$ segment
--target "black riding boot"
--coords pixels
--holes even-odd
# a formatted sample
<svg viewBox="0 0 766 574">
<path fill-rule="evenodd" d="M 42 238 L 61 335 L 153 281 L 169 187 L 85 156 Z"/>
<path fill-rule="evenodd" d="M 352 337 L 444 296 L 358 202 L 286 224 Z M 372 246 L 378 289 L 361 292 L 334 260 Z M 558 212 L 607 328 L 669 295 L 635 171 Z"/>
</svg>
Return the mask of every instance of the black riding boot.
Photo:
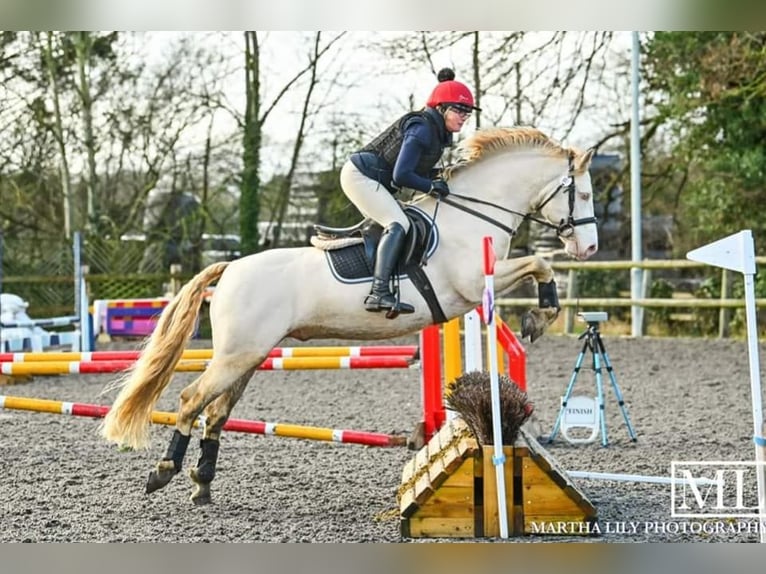
<svg viewBox="0 0 766 574">
<path fill-rule="evenodd" d="M 401 313 L 414 313 L 414 307 L 406 303 L 398 302 L 396 296 L 390 291 L 390 280 L 406 237 L 406 233 L 401 224 L 395 222 L 389 225 L 382 234 L 377 250 L 374 272 L 374 277 L 370 294 L 365 298 L 365 307 L 367 311 L 378 312 L 386 309 L 392 318 Z"/>
</svg>

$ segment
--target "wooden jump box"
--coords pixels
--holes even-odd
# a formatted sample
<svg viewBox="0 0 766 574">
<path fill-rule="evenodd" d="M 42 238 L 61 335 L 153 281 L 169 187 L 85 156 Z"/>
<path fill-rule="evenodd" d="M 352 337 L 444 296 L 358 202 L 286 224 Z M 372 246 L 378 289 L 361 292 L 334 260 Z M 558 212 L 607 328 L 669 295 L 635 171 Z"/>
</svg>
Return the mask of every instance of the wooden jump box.
<svg viewBox="0 0 766 574">
<path fill-rule="evenodd" d="M 412 538 L 452 537 L 457 538 L 498 537 L 500 533 L 496 484 L 496 471 L 492 462 L 493 446 L 480 447 L 462 420 L 448 422 L 405 466 L 399 491 L 401 531 L 403 537 Z M 539 534 L 590 535 L 596 520 L 596 510 L 537 441 L 522 430 L 521 435 L 515 446 L 504 446 L 506 501 L 509 535 Z"/>
</svg>

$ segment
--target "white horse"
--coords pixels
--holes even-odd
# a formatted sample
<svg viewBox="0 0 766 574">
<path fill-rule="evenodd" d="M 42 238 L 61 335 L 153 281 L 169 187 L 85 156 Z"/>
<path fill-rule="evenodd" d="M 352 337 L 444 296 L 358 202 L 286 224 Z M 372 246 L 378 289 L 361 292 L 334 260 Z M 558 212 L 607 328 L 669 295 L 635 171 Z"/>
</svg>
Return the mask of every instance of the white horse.
<svg viewBox="0 0 766 574">
<path fill-rule="evenodd" d="M 325 252 L 313 247 L 267 250 L 232 262 L 213 263 L 190 280 L 166 308 L 135 366 L 118 382 L 122 387 L 101 427 L 103 437 L 124 447 L 146 448 L 152 409 L 170 380 L 195 325 L 205 287 L 218 280 L 210 310 L 214 355 L 205 372 L 181 392 L 176 426 L 166 454 L 150 473 L 145 490 L 149 493 L 164 486 L 180 471 L 194 422 L 204 412 L 206 422 L 198 466 L 189 473 L 196 485 L 191 497 L 196 504 L 210 503 L 210 484 L 214 476 L 221 430 L 258 366 L 285 336 L 301 340 L 331 338 L 376 340 L 413 333 L 434 322 L 430 309 L 408 278 L 401 281 L 401 296 L 415 306 L 415 313 L 388 319 L 384 314 L 365 311 L 363 303 L 369 283 L 342 284 L 331 272 Z M 495 289 L 500 295 L 531 275 L 538 283 L 541 307 L 528 311 L 523 321 L 522 335 L 537 338 L 556 317 L 559 310 L 551 266 L 538 256 L 507 259 L 513 232 L 525 217 L 556 229 L 568 254 L 582 260 L 597 252 L 598 240 L 588 169 L 593 153 L 564 148 L 534 128 L 495 128 L 476 132 L 459 146 L 457 163 L 445 172 L 452 194 L 440 203 L 428 196 L 418 202 L 420 209 L 436 216 L 440 244 L 424 268 L 446 318 L 458 317 L 480 304 L 484 285 L 481 253 L 483 236 L 491 236 L 499 258 L 495 266 Z"/>
</svg>

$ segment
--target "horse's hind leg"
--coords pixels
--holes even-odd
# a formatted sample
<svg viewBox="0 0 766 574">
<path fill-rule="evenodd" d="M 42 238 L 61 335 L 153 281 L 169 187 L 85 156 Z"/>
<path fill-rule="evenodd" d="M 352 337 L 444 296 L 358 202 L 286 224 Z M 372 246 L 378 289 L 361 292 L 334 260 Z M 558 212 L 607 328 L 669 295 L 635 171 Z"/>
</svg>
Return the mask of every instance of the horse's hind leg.
<svg viewBox="0 0 766 574">
<path fill-rule="evenodd" d="M 165 456 L 156 465 L 154 470 L 150 472 L 146 486 L 146 492 L 151 493 L 167 485 L 174 476 L 180 472 L 189 442 L 193 425 L 205 407 L 229 388 L 248 372 L 252 372 L 253 367 L 241 367 L 241 362 L 229 361 L 223 362 L 214 358 L 204 373 L 182 391 L 175 429 Z M 257 365 L 260 361 L 254 360 L 248 365 Z"/>
<path fill-rule="evenodd" d="M 146 494 L 151 493 L 167 485 L 170 481 L 181 469 L 190 438 L 193 421 L 184 424 L 179 413 L 177 418 L 176 425 L 165 455 L 155 466 L 148 476 L 146 487 Z M 207 376 L 206 372 L 185 388 L 181 394 L 181 403 L 185 395 L 190 396 L 194 393 L 201 381 Z"/>
<path fill-rule="evenodd" d="M 240 378 L 233 386 L 208 405 L 204 412 L 206 420 L 204 433 L 200 443 L 200 449 L 201 453 L 196 468 L 190 470 L 190 476 L 195 484 L 195 488 L 191 495 L 191 500 L 197 505 L 209 504 L 211 500 L 210 485 L 215 476 L 220 440 L 220 434 L 234 406 L 241 397 L 253 373 L 252 369 Z"/>
</svg>

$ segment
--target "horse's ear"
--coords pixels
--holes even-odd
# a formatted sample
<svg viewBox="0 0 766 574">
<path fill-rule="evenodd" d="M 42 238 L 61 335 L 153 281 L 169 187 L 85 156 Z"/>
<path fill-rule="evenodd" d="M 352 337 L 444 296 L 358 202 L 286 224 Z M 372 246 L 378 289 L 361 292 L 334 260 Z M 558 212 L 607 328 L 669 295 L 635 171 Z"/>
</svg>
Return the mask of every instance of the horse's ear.
<svg viewBox="0 0 766 574">
<path fill-rule="evenodd" d="M 575 162 L 575 172 L 581 172 L 587 170 L 596 151 L 596 147 L 590 147 L 587 151 L 576 157 Z"/>
</svg>

